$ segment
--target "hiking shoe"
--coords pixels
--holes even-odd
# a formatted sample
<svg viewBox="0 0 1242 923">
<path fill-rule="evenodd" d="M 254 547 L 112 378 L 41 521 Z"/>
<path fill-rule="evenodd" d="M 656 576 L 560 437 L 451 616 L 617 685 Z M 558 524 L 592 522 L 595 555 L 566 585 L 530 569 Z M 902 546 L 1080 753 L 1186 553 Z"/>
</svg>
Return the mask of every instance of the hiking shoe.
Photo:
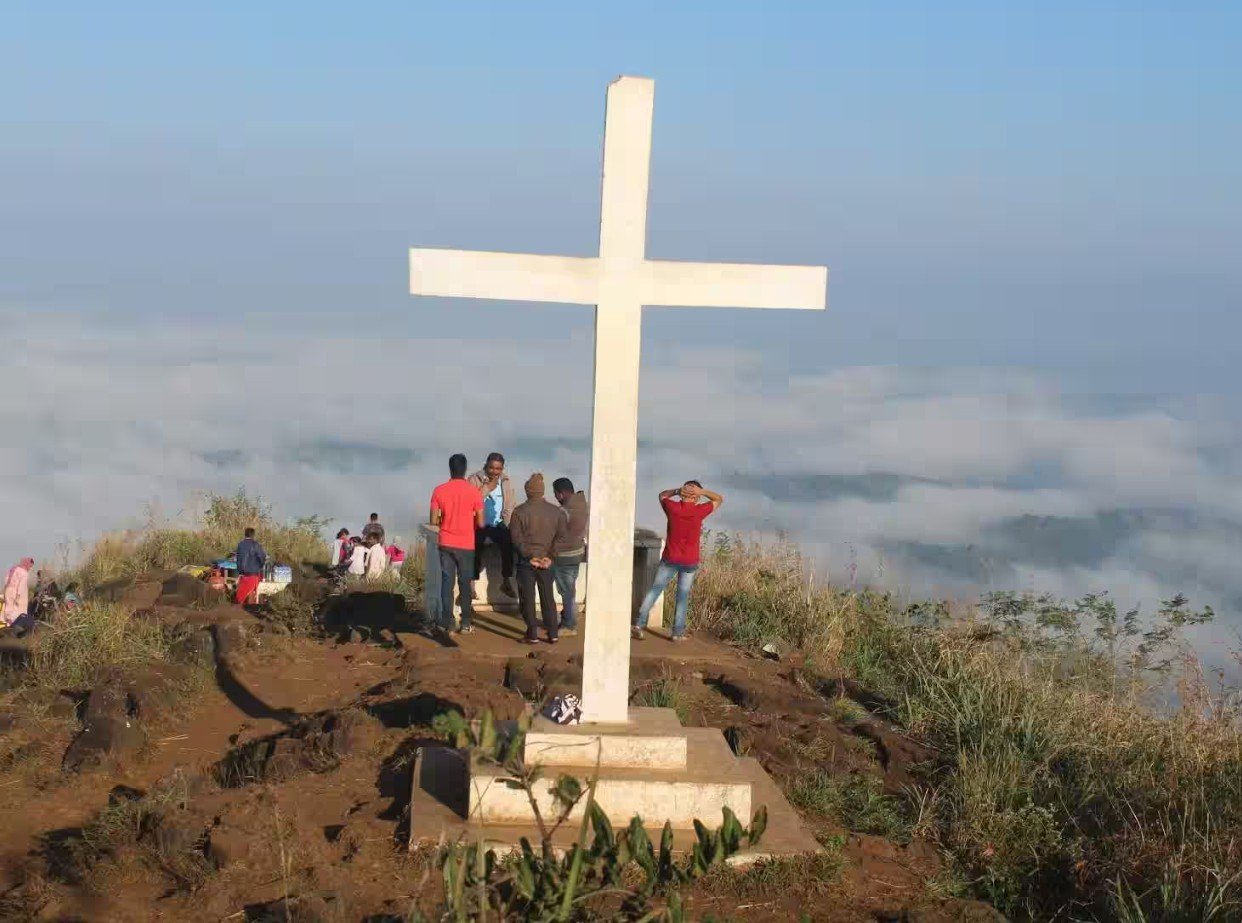
<svg viewBox="0 0 1242 923">
<path fill-rule="evenodd" d="M 559 636 L 563 636 L 570 637 L 578 635 L 578 630 L 575 628 L 560 627 L 559 630 Z"/>
<path fill-rule="evenodd" d="M 674 634 L 669 637 L 672 642 L 684 642 L 688 640 L 688 635 L 684 634 Z"/>
<path fill-rule="evenodd" d="M 476 630 L 474 626 L 470 625 L 464 625 L 457 629 L 456 629 L 454 633 L 459 634 L 473 634 Z"/>
<path fill-rule="evenodd" d="M 633 626 L 631 634 L 634 640 L 644 640 L 645 636 L 643 629 L 637 626 Z"/>
<path fill-rule="evenodd" d="M 556 645 L 559 641 L 559 637 L 553 637 L 549 636 L 546 643 Z"/>
<path fill-rule="evenodd" d="M 531 638 L 527 637 L 523 637 L 520 641 L 520 643 L 530 645 L 536 645 L 542 642 L 540 640 L 538 637 Z"/>
</svg>

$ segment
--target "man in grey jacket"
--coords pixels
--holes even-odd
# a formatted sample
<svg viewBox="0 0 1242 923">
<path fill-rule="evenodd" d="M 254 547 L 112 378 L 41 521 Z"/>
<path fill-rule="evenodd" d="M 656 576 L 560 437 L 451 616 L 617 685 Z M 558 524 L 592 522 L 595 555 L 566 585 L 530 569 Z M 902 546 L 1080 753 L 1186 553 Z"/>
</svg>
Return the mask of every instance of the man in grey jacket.
<svg viewBox="0 0 1242 923">
<path fill-rule="evenodd" d="M 553 493 L 567 519 L 567 528 L 564 537 L 553 549 L 553 568 L 555 583 L 562 599 L 562 609 L 559 625 L 561 635 L 571 636 L 577 634 L 576 617 L 576 588 L 581 566 L 585 557 L 587 531 L 589 519 L 589 507 L 584 493 L 575 489 L 571 479 L 563 477 L 553 482 Z"/>
<path fill-rule="evenodd" d="M 534 644 L 539 642 L 535 613 L 535 594 L 537 588 L 543 621 L 548 643 L 555 644 L 559 638 L 556 607 L 553 595 L 553 548 L 563 540 L 567 527 L 567 519 L 559 508 L 545 499 L 544 479 L 541 473 L 536 473 L 525 483 L 527 501 L 516 508 L 511 519 L 512 538 L 518 554 L 519 607 L 527 628 L 523 643 Z"/>
<path fill-rule="evenodd" d="M 514 570 L 514 553 L 509 524 L 515 507 L 514 490 L 509 476 L 505 469 L 505 458 L 500 452 L 492 452 L 487 457 L 484 468 L 470 476 L 469 482 L 480 490 L 484 503 L 483 525 L 476 531 L 476 543 L 474 567 L 474 580 L 481 576 L 484 544 L 490 539 L 499 548 L 502 560 L 502 576 L 501 593 L 511 597 L 517 596 L 512 581 Z"/>
</svg>

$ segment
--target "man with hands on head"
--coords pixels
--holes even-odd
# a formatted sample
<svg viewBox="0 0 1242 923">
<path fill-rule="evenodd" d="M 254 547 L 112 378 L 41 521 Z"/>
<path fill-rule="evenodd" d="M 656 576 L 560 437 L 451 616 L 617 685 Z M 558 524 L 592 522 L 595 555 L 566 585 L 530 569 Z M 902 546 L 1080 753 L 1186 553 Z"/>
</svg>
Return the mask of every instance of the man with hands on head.
<svg viewBox="0 0 1242 923">
<path fill-rule="evenodd" d="M 676 642 L 685 641 L 688 603 L 699 565 L 703 521 L 724 503 L 720 494 L 705 489 L 698 480 L 688 480 L 681 487 L 662 491 L 658 497 L 667 519 L 667 531 L 664 551 L 652 586 L 642 604 L 632 629 L 633 638 L 643 640 L 651 609 L 670 581 L 676 578 L 675 616 L 671 639 Z"/>
</svg>

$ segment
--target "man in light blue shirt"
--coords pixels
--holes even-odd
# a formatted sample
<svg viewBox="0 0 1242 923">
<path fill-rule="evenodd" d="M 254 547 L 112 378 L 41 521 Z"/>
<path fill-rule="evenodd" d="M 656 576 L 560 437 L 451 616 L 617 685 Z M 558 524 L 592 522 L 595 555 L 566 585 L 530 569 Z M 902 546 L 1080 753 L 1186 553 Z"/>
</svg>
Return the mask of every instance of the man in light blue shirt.
<svg viewBox="0 0 1242 923">
<path fill-rule="evenodd" d="M 476 531 L 475 579 L 481 575 L 484 545 L 489 539 L 497 546 L 501 554 L 503 579 L 500 589 L 503 594 L 510 597 L 516 597 L 516 591 L 512 582 L 515 568 L 513 545 L 509 528 L 510 518 L 515 507 L 513 486 L 505 469 L 505 458 L 500 452 L 494 452 L 488 455 L 484 468 L 470 476 L 469 480 L 480 492 L 484 501 L 484 524 Z"/>
</svg>

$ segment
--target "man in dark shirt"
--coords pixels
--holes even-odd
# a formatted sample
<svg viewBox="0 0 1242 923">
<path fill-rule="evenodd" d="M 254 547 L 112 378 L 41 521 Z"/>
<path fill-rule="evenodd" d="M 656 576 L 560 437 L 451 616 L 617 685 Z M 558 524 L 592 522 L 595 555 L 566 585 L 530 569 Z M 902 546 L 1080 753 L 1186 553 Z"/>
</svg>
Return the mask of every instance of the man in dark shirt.
<svg viewBox="0 0 1242 923">
<path fill-rule="evenodd" d="M 567 529 L 564 537 L 553 549 L 553 570 L 556 586 L 562 598 L 562 610 L 559 625 L 559 634 L 576 635 L 576 588 L 581 565 L 585 557 L 587 528 L 589 520 L 589 507 L 584 493 L 575 489 L 571 479 L 562 477 L 553 482 L 553 493 L 567 518 Z"/>
<path fill-rule="evenodd" d="M 689 480 L 681 488 L 665 490 L 658 496 L 668 522 L 665 548 L 653 584 L 642 604 L 632 630 L 634 639 L 642 640 L 651 608 L 668 583 L 676 577 L 675 617 L 671 637 L 673 641 L 685 641 L 688 602 L 700 561 L 700 547 L 703 521 L 723 503 L 722 495 L 707 490 L 696 480 Z"/>
<path fill-rule="evenodd" d="M 378 513 L 372 513 L 368 522 L 361 531 L 361 535 L 364 542 L 373 536 L 380 545 L 384 544 L 385 531 L 383 526 L 379 521 Z"/>
<path fill-rule="evenodd" d="M 567 519 L 560 509 L 545 499 L 544 479 L 541 473 L 534 473 L 526 483 L 525 489 L 528 499 L 514 510 L 510 522 L 510 530 L 515 550 L 518 555 L 517 572 L 519 607 L 526 625 L 526 633 L 522 643 L 533 644 L 539 643 L 534 610 L 534 597 L 537 586 L 543 622 L 548 642 L 554 644 L 558 641 L 557 613 L 553 593 L 553 549 L 564 537 L 567 527 Z"/>
<path fill-rule="evenodd" d="M 235 604 L 246 605 L 254 594 L 262 580 L 266 559 L 266 553 L 255 537 L 255 528 L 246 528 L 244 534 L 244 538 L 238 545 L 235 556 L 239 575 L 235 598 Z"/>
</svg>

